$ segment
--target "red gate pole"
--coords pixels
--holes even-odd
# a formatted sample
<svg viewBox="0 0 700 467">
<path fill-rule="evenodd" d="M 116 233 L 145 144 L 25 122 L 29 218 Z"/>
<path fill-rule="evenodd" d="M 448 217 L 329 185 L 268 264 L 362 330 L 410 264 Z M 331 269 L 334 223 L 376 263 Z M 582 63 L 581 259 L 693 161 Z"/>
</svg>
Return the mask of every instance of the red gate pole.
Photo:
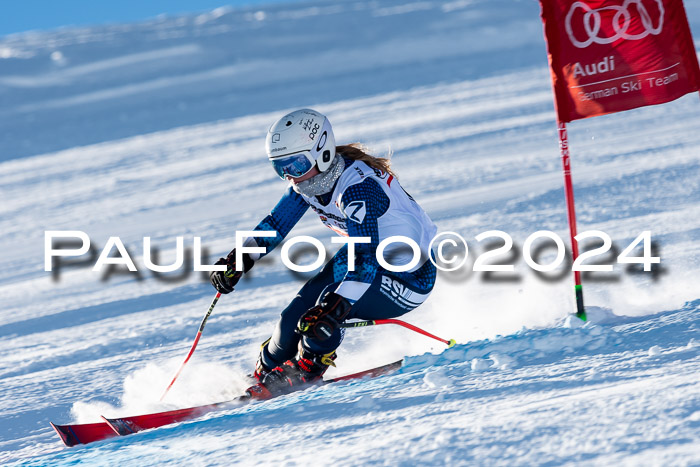
<svg viewBox="0 0 700 467">
<path fill-rule="evenodd" d="M 566 123 L 558 120 L 558 132 L 563 168 L 566 201 L 572 251 L 572 261 L 575 261 L 579 255 L 577 242 L 575 238 L 577 234 L 573 184 L 571 175 L 570 154 Z M 581 277 L 580 271 L 574 271 L 576 310 L 576 316 L 586 322 L 586 315 L 584 307 Z"/>
</svg>

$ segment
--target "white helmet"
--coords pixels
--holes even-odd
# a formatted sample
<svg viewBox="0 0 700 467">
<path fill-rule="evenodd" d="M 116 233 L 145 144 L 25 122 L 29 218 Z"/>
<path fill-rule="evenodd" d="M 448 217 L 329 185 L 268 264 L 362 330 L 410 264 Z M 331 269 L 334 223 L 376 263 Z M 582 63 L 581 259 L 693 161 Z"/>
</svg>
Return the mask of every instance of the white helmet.
<svg viewBox="0 0 700 467">
<path fill-rule="evenodd" d="M 335 146 L 335 140 L 332 128 L 327 118 L 319 112 L 309 109 L 301 109 L 284 116 L 272 125 L 266 137 L 266 149 L 268 157 L 278 175 L 283 179 L 287 176 L 297 178 L 307 173 L 316 165 L 321 172 L 327 171 L 336 155 Z"/>
</svg>

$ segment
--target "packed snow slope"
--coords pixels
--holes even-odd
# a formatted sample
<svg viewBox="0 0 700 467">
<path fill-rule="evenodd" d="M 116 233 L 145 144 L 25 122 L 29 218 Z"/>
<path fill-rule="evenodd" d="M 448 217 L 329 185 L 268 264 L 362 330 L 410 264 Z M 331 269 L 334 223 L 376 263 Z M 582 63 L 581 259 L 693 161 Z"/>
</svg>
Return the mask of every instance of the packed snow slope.
<svg viewBox="0 0 700 467">
<path fill-rule="evenodd" d="M 572 278 L 565 270 L 537 277 L 518 253 L 500 258 L 515 264 L 515 273 L 487 276 L 470 270 L 485 245 L 474 238 L 487 230 L 504 230 L 520 248 L 530 234 L 546 228 L 568 239 L 554 112 L 538 5 L 534 0 L 395 1 L 323 1 L 256 9 L 228 9 L 143 23 L 8 36 L 0 39 L 0 329 L 0 462 L 38 465 L 283 464 L 641 465 L 696 465 L 700 463 L 700 287 L 700 104 L 695 94 L 665 105 L 571 123 L 570 131 L 579 231 L 599 230 L 611 235 L 619 252 L 644 230 L 650 230 L 662 263 L 654 273 L 635 273 L 616 263 L 613 272 L 584 277 L 584 292 L 592 320 L 585 325 L 567 316 L 574 310 Z M 470 244 L 469 260 L 460 272 L 440 274 L 431 299 L 404 319 L 459 343 L 451 349 L 401 328 L 382 327 L 348 330 L 331 377 L 407 357 L 401 372 L 371 380 L 333 384 L 270 401 L 210 414 L 202 419 L 84 447 L 65 449 L 47 422 L 84 422 L 224 400 L 241 393 L 261 343 L 303 282 L 284 268 L 276 251 L 214 309 L 195 355 L 163 404 L 157 400 L 185 356 L 215 291 L 189 264 L 180 277 L 158 277 L 143 266 L 143 237 L 150 237 L 163 265 L 174 261 L 176 236 L 190 249 L 199 236 L 211 261 L 234 247 L 234 231 L 251 229 L 274 205 L 285 187 L 266 163 L 263 140 L 268 126 L 288 109 L 313 106 L 331 117 L 338 142 L 362 141 L 380 155 L 390 151 L 402 183 L 444 231 L 460 232 Z M 89 234 L 97 255 L 111 236 L 119 236 L 135 260 L 139 274 L 92 272 L 89 262 L 62 270 L 56 280 L 44 268 L 45 230 L 80 230 Z M 332 251 L 329 232 L 309 213 L 292 233 L 318 236 Z M 700 2 L 685 1 L 692 30 L 700 39 Z"/>
</svg>

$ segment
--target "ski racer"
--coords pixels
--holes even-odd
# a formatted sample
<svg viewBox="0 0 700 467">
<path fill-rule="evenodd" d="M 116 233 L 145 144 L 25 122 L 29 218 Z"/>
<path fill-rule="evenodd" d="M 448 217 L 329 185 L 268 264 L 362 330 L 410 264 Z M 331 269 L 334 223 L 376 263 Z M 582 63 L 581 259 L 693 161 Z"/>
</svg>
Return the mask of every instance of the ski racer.
<svg viewBox="0 0 700 467">
<path fill-rule="evenodd" d="M 310 207 L 327 227 L 345 237 L 367 237 L 368 243 L 354 243 L 354 271 L 348 265 L 349 246 L 345 244 L 320 271 L 304 285 L 288 306 L 284 309 L 271 337 L 262 344 L 254 374 L 258 382 L 248 390 L 253 397 L 264 398 L 291 391 L 293 387 L 319 380 L 336 358 L 336 350 L 342 341 L 344 329 L 338 327 L 347 319 L 375 320 L 398 317 L 414 309 L 426 300 L 436 281 L 436 268 L 429 258 L 429 245 L 438 230 L 427 214 L 402 187 L 391 169 L 389 160 L 368 155 L 360 144 L 336 146 L 331 124 L 325 116 L 311 109 L 301 109 L 284 116 L 272 125 L 266 137 L 266 149 L 269 160 L 279 177 L 290 182 L 280 201 L 256 227 L 255 231 L 273 231 L 275 237 L 249 237 L 243 246 L 265 247 L 267 254 L 279 245 Z M 411 238 L 420 247 L 420 260 L 406 272 L 393 272 L 379 265 L 375 251 L 382 240 L 397 235 Z M 227 271 L 215 271 L 210 274 L 211 284 L 222 294 L 230 293 L 240 279 L 264 254 L 242 253 L 243 265 L 236 264 L 236 248 L 214 264 L 227 266 Z M 384 257 L 393 266 L 409 265 L 414 259 L 414 251 L 397 241 L 385 248 Z"/>
</svg>

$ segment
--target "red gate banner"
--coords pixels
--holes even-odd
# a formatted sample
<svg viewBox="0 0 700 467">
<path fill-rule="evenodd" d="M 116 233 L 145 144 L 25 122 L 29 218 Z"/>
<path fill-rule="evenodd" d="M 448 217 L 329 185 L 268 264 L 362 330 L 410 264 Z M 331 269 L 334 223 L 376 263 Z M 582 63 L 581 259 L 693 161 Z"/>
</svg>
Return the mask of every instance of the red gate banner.
<svg viewBox="0 0 700 467">
<path fill-rule="evenodd" d="M 540 0 L 559 122 L 564 122 L 656 104 L 665 103 L 700 89 L 700 71 L 697 57 L 682 0 Z"/>
</svg>

